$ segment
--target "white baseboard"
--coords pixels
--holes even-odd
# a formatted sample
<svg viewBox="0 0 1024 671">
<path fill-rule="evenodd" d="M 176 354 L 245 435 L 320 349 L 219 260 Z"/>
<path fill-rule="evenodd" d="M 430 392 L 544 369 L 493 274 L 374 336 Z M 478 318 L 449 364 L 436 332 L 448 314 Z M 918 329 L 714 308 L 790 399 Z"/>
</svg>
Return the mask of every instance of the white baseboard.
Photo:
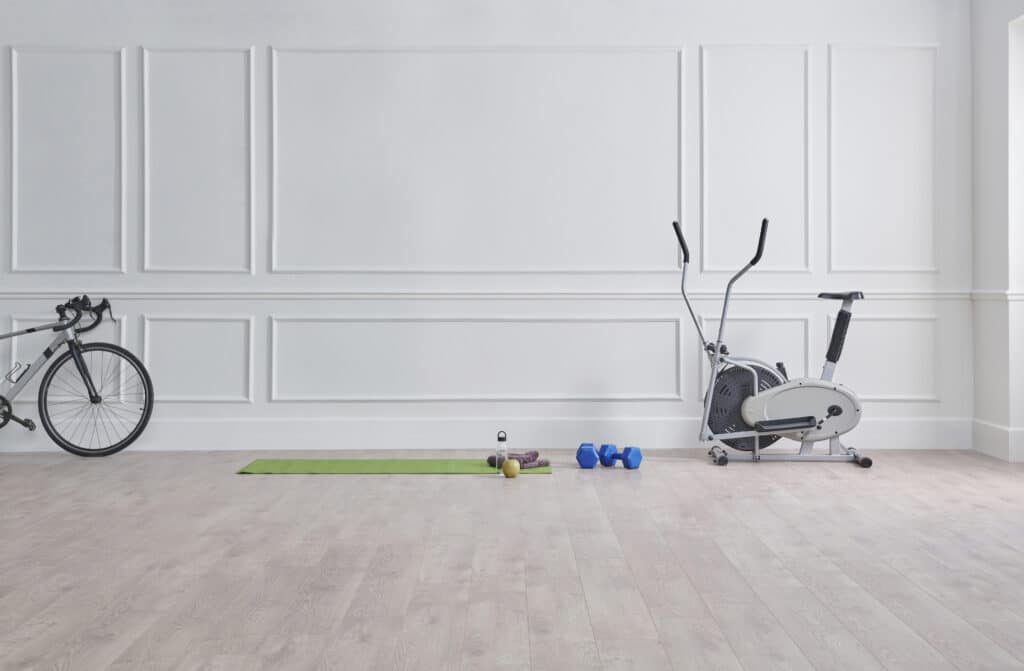
<svg viewBox="0 0 1024 671">
<path fill-rule="evenodd" d="M 975 419 L 973 423 L 973 436 L 972 440 L 975 450 L 1007 462 L 1016 463 L 1024 462 L 1024 429 L 1010 427 L 986 421 Z"/>
<path fill-rule="evenodd" d="M 457 419 L 447 418 L 338 419 L 334 418 L 184 419 L 154 419 L 141 439 L 129 449 L 136 451 L 283 450 L 458 449 L 492 450 L 497 430 L 507 431 L 511 449 L 570 449 L 585 441 L 636 445 L 646 449 L 699 447 L 696 436 L 699 418 L 579 418 Z M 856 430 L 844 437 L 844 442 L 866 453 L 890 449 L 970 449 L 972 441 L 972 420 L 965 418 L 881 418 L 864 420 Z M 0 452 L 58 451 L 42 429 L 30 434 L 15 426 L 8 427 Z M 989 440 L 978 441 L 974 444 L 989 445 Z"/>
</svg>

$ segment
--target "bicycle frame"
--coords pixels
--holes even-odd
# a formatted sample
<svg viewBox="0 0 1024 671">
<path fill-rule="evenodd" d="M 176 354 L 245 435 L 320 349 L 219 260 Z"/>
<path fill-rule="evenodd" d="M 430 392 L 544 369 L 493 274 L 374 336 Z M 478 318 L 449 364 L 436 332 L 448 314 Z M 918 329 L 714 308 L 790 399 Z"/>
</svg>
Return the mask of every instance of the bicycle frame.
<svg viewBox="0 0 1024 671">
<path fill-rule="evenodd" d="M 43 351 L 26 369 L 16 380 L 7 380 L 12 383 L 4 395 L 9 401 L 13 401 L 44 366 L 47 361 L 57 352 L 62 345 L 77 342 L 75 330 L 67 327 L 66 319 L 55 322 L 0 335 L 0 340 L 11 339 L 24 335 L 50 330 L 56 331 L 57 335 Z"/>
</svg>

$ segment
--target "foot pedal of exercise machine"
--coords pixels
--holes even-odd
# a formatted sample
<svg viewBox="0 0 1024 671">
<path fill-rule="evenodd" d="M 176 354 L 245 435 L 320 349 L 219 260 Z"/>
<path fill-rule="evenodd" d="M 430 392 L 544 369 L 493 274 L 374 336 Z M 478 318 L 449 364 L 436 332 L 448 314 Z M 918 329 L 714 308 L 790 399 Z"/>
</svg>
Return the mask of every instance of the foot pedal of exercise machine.
<svg viewBox="0 0 1024 671">
<path fill-rule="evenodd" d="M 774 432 L 816 427 L 817 423 L 816 417 L 811 416 L 800 417 L 766 420 L 755 423 L 754 428 L 759 432 Z"/>
</svg>

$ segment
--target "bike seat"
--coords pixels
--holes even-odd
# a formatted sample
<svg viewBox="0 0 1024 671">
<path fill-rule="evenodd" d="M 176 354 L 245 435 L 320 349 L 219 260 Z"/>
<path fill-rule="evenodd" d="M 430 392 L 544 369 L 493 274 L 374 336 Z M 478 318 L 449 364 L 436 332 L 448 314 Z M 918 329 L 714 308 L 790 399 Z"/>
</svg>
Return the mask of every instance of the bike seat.
<svg viewBox="0 0 1024 671">
<path fill-rule="evenodd" d="M 824 292 L 818 294 L 818 298 L 829 299 L 844 300 L 842 301 L 864 299 L 864 294 L 860 291 L 853 291 L 849 292 Z"/>
</svg>

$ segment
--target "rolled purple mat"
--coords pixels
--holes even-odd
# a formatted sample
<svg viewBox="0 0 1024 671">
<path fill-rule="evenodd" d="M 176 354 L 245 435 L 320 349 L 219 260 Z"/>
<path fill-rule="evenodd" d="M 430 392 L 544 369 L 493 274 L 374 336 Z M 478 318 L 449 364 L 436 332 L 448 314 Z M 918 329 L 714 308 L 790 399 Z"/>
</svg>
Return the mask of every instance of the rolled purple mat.
<svg viewBox="0 0 1024 671">
<path fill-rule="evenodd" d="M 519 460 L 522 467 L 524 467 L 523 464 L 536 461 L 539 456 L 539 452 L 535 451 L 529 451 L 525 453 L 508 453 L 507 458 Z M 499 459 L 494 455 L 490 455 L 487 459 L 488 466 L 499 467 L 504 463 L 504 458 Z"/>
</svg>

